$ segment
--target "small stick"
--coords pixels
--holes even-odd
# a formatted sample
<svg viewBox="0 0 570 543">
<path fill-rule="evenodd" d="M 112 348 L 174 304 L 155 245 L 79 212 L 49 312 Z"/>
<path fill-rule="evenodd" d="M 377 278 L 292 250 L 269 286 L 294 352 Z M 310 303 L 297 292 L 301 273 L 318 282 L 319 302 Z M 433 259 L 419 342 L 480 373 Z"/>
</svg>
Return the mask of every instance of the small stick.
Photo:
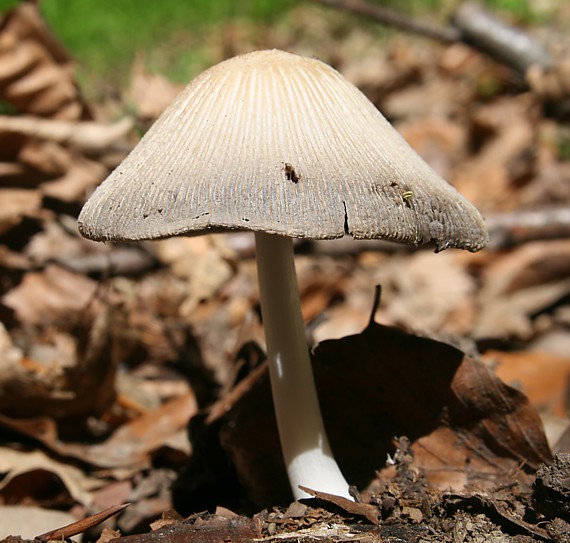
<svg viewBox="0 0 570 543">
<path fill-rule="evenodd" d="M 548 51 L 537 41 L 521 30 L 505 23 L 476 3 L 468 2 L 461 4 L 453 15 L 451 25 L 444 27 L 430 24 L 420 20 L 408 17 L 390 9 L 370 4 L 362 0 L 313 0 L 320 4 L 336 8 L 367 17 L 386 25 L 402 30 L 448 43 L 462 42 L 483 53 L 524 75 L 529 67 L 535 65 L 548 68 L 552 63 L 552 58 Z"/>
<path fill-rule="evenodd" d="M 328 6 L 342 9 L 353 13 L 371 18 L 379 22 L 407 32 L 411 32 L 416 34 L 435 39 L 447 43 L 451 43 L 459 41 L 461 37 L 460 31 L 451 27 L 442 27 L 406 17 L 395 11 L 387 8 L 369 4 L 361 0 L 316 0 L 316 2 Z"/>
<path fill-rule="evenodd" d="M 530 241 L 554 239 L 570 239 L 570 207 L 560 207 L 558 208 L 545 208 L 536 210 L 494 214 L 487 217 L 486 221 L 490 236 L 490 242 L 487 249 L 496 250 L 512 247 Z"/>
<path fill-rule="evenodd" d="M 481 6 L 472 2 L 467 2 L 460 5 L 453 15 L 452 24 L 460 32 L 462 41 L 503 64 L 512 68 L 521 74 L 525 74 L 530 66 L 536 65 L 547 67 L 552 63 L 552 59 L 545 47 L 526 33 L 506 23 L 487 11 Z"/>
<path fill-rule="evenodd" d="M 379 284 L 375 286 L 373 302 L 371 313 L 368 325 L 369 327 L 375 325 L 375 316 L 379 308 L 381 301 L 382 286 Z"/>
<path fill-rule="evenodd" d="M 122 511 L 131 504 L 128 503 L 120 505 L 116 505 L 111 507 L 91 516 L 58 529 L 36 536 L 34 540 L 42 543 L 55 540 L 62 541 L 66 539 L 82 533 L 91 528 L 98 525 L 106 520 Z"/>
</svg>

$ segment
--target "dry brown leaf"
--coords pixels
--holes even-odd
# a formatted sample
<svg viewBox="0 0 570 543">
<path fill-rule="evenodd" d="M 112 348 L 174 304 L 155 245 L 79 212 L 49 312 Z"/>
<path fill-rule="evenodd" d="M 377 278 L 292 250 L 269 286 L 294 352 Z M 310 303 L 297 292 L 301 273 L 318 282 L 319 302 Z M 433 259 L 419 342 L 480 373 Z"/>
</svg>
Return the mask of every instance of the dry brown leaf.
<svg viewBox="0 0 570 543">
<path fill-rule="evenodd" d="M 562 326 L 552 328 L 539 336 L 528 345 L 528 350 L 555 356 L 556 357 L 566 358 L 570 352 L 570 331 L 562 322 Z"/>
<path fill-rule="evenodd" d="M 0 116 L 0 147 L 2 160 L 7 161 L 0 170 L 2 183 L 23 187 L 34 187 L 43 182 L 42 194 L 65 202 L 74 203 L 80 201 L 108 174 L 109 168 L 115 165 L 118 158 L 124 156 L 129 146 L 124 140 L 133 123 L 131 119 L 124 119 L 114 124 L 107 125 L 86 120 L 91 117 L 85 104 L 80 97 L 73 77 L 70 57 L 50 33 L 42 19 L 34 2 L 23 2 L 4 16 L 0 30 L 0 98 L 11 102 L 27 116 Z M 93 155 L 104 153 L 104 163 L 86 160 L 80 153 Z M 4 225 L 0 222 L 0 232 Z"/>
<path fill-rule="evenodd" d="M 353 500 L 327 493 L 310 489 L 306 487 L 300 486 L 301 490 L 302 490 L 313 496 L 330 503 L 340 508 L 349 514 L 365 518 L 375 525 L 379 524 L 380 511 L 377 507 L 370 504 L 356 502 Z"/>
<path fill-rule="evenodd" d="M 189 420 L 198 410 L 195 395 L 190 391 L 183 396 L 173 399 L 161 406 L 120 427 L 104 442 L 92 445 L 88 444 L 63 442 L 59 439 L 58 431 L 53 419 L 46 417 L 39 417 L 35 419 L 16 419 L 0 414 L 0 425 L 26 436 L 36 439 L 56 454 L 77 459 L 92 466 L 120 470 L 124 476 L 124 471 L 138 471 L 144 467 L 148 467 L 154 452 L 163 447 L 169 447 L 186 456 L 190 453 L 188 440 L 186 438 L 186 426 Z"/>
<path fill-rule="evenodd" d="M 531 88 L 542 100 L 555 102 L 560 101 L 564 101 L 570 97 L 570 62 L 564 58 L 560 58 L 547 67 L 536 64 L 530 67 L 525 75 L 525 77 Z"/>
<path fill-rule="evenodd" d="M 368 324 L 370 317 L 370 307 L 362 308 L 353 307 L 347 302 L 346 302 L 327 309 L 317 324 L 311 336 L 315 344 L 331 339 L 339 339 L 345 336 L 355 334 L 362 330 Z"/>
<path fill-rule="evenodd" d="M 148 273 L 139 281 L 123 277 L 116 277 L 111 284 L 112 289 L 124 308 L 126 321 L 116 334 L 120 342 L 122 360 L 128 360 L 132 353 L 142 348 L 149 360 L 156 362 L 178 360 L 184 346 L 193 343 L 188 325 L 180 320 L 180 307 L 187 295 L 188 290 L 186 284 L 164 270 L 154 273 Z M 139 358 L 136 362 L 141 363 Z"/>
<path fill-rule="evenodd" d="M 98 285 L 83 275 L 75 274 L 51 264 L 42 272 L 25 273 L 22 283 L 1 298 L 5 307 L 13 310 L 18 327 L 13 332 L 22 348 L 21 357 L 16 361 L 5 358 L 0 359 L 0 409 L 11 416 L 28 417 L 41 413 L 63 419 L 74 419 L 103 413 L 113 401 L 115 392 L 113 384 L 118 360 L 114 348 L 114 335 L 123 315 L 116 306 L 103 304 L 94 297 Z"/>
<path fill-rule="evenodd" d="M 80 97 L 74 80 L 71 74 L 71 60 L 69 56 L 58 43 L 46 26 L 38 11 L 37 4 L 33 2 L 22 2 L 2 18 L 0 30 L 0 97 L 9 102 L 23 112 L 39 116 L 66 119 L 89 118 L 87 107 Z"/>
<path fill-rule="evenodd" d="M 95 466 L 109 468 L 125 468 L 138 469 L 149 464 L 153 452 L 162 447 L 166 446 L 166 442 L 181 431 L 185 437 L 186 426 L 191 417 L 197 413 L 198 409 L 196 398 L 192 392 L 188 391 L 185 395 L 171 400 L 160 407 L 122 426 L 117 430 L 103 443 L 92 445 L 59 444 L 53 449 L 63 454 L 69 455 Z M 177 440 L 178 450 L 187 456 L 190 452 L 188 443 L 186 439 Z"/>
<path fill-rule="evenodd" d="M 515 292 L 522 289 L 563 280 L 570 276 L 570 240 L 554 240 L 528 243 L 489 263 L 483 274 L 483 279 L 485 283 L 485 290 L 491 298 Z"/>
<path fill-rule="evenodd" d="M 120 503 L 124 503 L 128 502 L 131 493 L 133 489 L 133 481 L 128 479 L 124 480 L 114 481 L 101 481 L 101 486 L 92 492 L 94 500 L 93 507 L 99 510 L 106 509 Z"/>
<path fill-rule="evenodd" d="M 49 417 L 43 416 L 30 419 L 24 419 L 12 418 L 6 415 L 0 414 L 0 427 L 6 428 L 24 436 L 34 439 L 48 446 L 51 451 L 59 444 L 56 425 L 53 419 Z"/>
<path fill-rule="evenodd" d="M 127 93 L 127 101 L 133 105 L 139 117 L 147 121 L 151 121 L 157 118 L 179 93 L 182 89 L 184 85 L 178 85 L 170 81 L 160 74 L 152 74 L 147 71 L 141 58 L 139 56 L 135 61 L 132 71 L 130 87 Z"/>
<path fill-rule="evenodd" d="M 296 258 L 296 267 L 302 306 L 303 320 L 309 322 L 317 318 L 328 308 L 335 297 L 340 297 L 343 293 L 349 273 L 352 267 L 352 263 L 341 258 L 334 258 L 326 257 L 314 258 L 301 256 Z"/>
<path fill-rule="evenodd" d="M 96 542 L 97 543 L 109 543 L 113 540 L 118 538 L 121 537 L 121 532 L 118 530 L 113 530 L 109 528 L 105 527 L 101 533 L 100 537 L 99 538 Z"/>
<path fill-rule="evenodd" d="M 385 322 L 401 325 L 417 331 L 445 332 L 463 335 L 468 332 L 472 327 L 475 311 L 474 303 L 475 283 L 474 278 L 469 274 L 465 262 L 457 252 L 447 252 L 439 254 L 423 251 L 405 256 L 396 256 L 375 270 L 373 280 L 367 284 L 380 284 L 382 288 L 382 315 Z"/>
<path fill-rule="evenodd" d="M 499 378 L 505 382 L 520 389 L 541 412 L 561 417 L 568 417 L 568 399 L 570 395 L 570 358 L 564 358 L 545 353 L 524 351 L 512 352 L 490 351 L 485 352 L 483 359 L 496 366 L 495 371 Z"/>
<path fill-rule="evenodd" d="M 21 284 L 7 293 L 2 298 L 2 303 L 14 310 L 19 320 L 23 323 L 37 325 L 45 324 L 62 325 L 79 316 L 93 299 L 97 288 L 97 283 L 83 275 L 70 272 L 64 268 L 56 265 L 49 265 L 41 272 L 31 272 L 26 274 Z"/>
<path fill-rule="evenodd" d="M 418 154 L 444 179 L 449 179 L 453 168 L 464 156 L 467 138 L 466 127 L 456 121 L 447 120 L 439 117 L 428 117 L 413 121 L 398 124 L 397 128 L 400 133 Z"/>
<path fill-rule="evenodd" d="M 232 252 L 224 243 L 223 239 L 215 236 L 202 236 L 192 238 L 176 237 L 159 242 L 155 246 L 156 254 L 161 261 L 171 266 L 172 274 L 188 282 L 188 295 L 185 301 L 181 304 L 180 313 L 183 316 L 191 315 L 199 303 L 209 300 L 215 296 L 223 285 L 227 283 L 235 273 L 232 264 L 233 256 Z"/>
<path fill-rule="evenodd" d="M 97 161 L 92 160 L 79 156 L 75 156 L 67 172 L 61 177 L 55 180 L 47 182 L 41 185 L 41 192 L 46 196 L 70 203 L 81 201 L 84 199 L 85 195 L 95 188 L 108 173 L 107 167 Z"/>
<path fill-rule="evenodd" d="M 389 95 L 382 105 L 382 110 L 390 119 L 405 120 L 432 117 L 452 118 L 457 116 L 473 98 L 473 89 L 457 80 L 447 80 L 439 78 L 433 78 L 399 90 Z"/>
<path fill-rule="evenodd" d="M 341 65 L 339 69 L 344 76 L 365 93 L 373 103 L 379 103 L 390 93 L 398 90 L 418 80 L 421 75 L 424 58 L 421 49 L 409 41 L 405 40 L 396 40 L 384 50 L 378 50 L 373 46 L 374 41 L 364 38 L 364 43 L 346 45 L 353 49 Z M 357 33 L 354 37 L 357 42 L 359 37 Z M 358 51 L 354 51 L 357 47 Z"/>
<path fill-rule="evenodd" d="M 12 135 L 17 135 L 40 140 L 53 141 L 66 146 L 89 152 L 106 151 L 124 139 L 133 127 L 133 119 L 125 118 L 113 124 L 105 124 L 92 121 L 68 121 L 53 119 L 44 119 L 27 116 L 0 116 L 0 133 Z"/>
<path fill-rule="evenodd" d="M 65 221 L 47 221 L 44 225 L 43 230 L 31 238 L 25 249 L 25 254 L 38 266 L 44 266 L 46 263 L 77 256 L 85 252 L 86 244 L 78 236 L 74 236 L 62 225 Z M 100 247 L 104 252 L 105 246 L 95 245 L 96 249 Z M 75 220 L 73 220 L 73 226 L 75 226 Z"/>
<path fill-rule="evenodd" d="M 533 330 L 533 319 L 538 314 L 566 296 L 570 291 L 570 241 L 563 240 L 528 243 L 489 264 L 483 272 L 483 287 L 479 295 L 481 307 L 474 332 L 477 337 L 486 337 L 505 338 L 513 335 L 523 338 L 532 336 Z"/>
<path fill-rule="evenodd" d="M 0 359 L 0 409 L 3 414 L 19 417 L 31 417 L 39 413 L 70 421 L 72 424 L 87 417 L 103 413 L 113 401 L 115 393 L 114 382 L 117 361 L 111 350 L 111 337 L 112 323 L 107 311 L 102 311 L 93 324 L 88 341 L 83 342 L 67 333 L 61 332 L 44 333 L 43 337 L 25 338 L 30 344 L 25 355 L 16 360 L 5 358 Z M 11 349 L 14 356 L 19 352 Z"/>
<path fill-rule="evenodd" d="M 486 209 L 497 207 L 504 209 L 515 209 L 519 201 L 513 197 L 513 188 L 517 183 L 530 177 L 533 172 L 537 145 L 536 136 L 536 116 L 528 96 L 522 96 L 516 99 L 511 97 L 497 100 L 489 105 L 482 107 L 472 121 L 475 125 L 472 131 L 480 134 L 478 145 L 482 147 L 478 152 L 459 164 L 451 176 L 454 186 L 473 203 Z"/>
<path fill-rule="evenodd" d="M 23 175 L 26 171 L 23 165 L 13 162 L 2 162 L 0 165 L 0 178 L 9 178 L 15 176 L 19 176 Z"/>
<path fill-rule="evenodd" d="M 473 336 L 480 339 L 499 338 L 503 339 L 516 338 L 528 340 L 533 337 L 535 330 L 533 318 L 566 296 L 570 291 L 570 279 L 546 284 L 528 287 L 494 299 L 488 298 L 486 292 L 482 302 L 481 310 L 478 316 L 478 321 L 473 331 Z"/>
<path fill-rule="evenodd" d="M 410 335 L 396 329 L 373 324 L 360 334 L 338 340 L 325 341 L 315 349 L 314 370 L 320 401 L 332 448 L 348 481 L 363 489 L 369 484 L 377 470 L 385 465 L 387 453 L 393 452 L 392 437 L 403 435 L 410 437 L 416 457 L 415 467 L 425 468 L 429 481 L 443 488 L 451 486 L 458 488 L 475 482 L 483 488 L 524 465 L 534 468 L 551 457 L 538 415 L 521 393 L 505 385 L 482 363 L 443 343 Z M 286 501 L 289 494 L 275 426 L 268 380 L 262 379 L 235 404 L 221 430 L 222 443 L 231 458 L 250 497 L 258 504 Z"/>
<path fill-rule="evenodd" d="M 48 496 L 41 496 L 41 485 L 38 480 L 40 471 L 48 474 L 43 486 L 47 489 L 53 486 L 49 480 L 50 475 L 59 479 L 73 500 L 89 507 L 94 501 L 90 491 L 100 483 L 95 479 L 88 477 L 85 472 L 76 467 L 53 460 L 41 451 L 27 452 L 13 450 L 0 446 L 0 472 L 4 475 L 0 485 L 0 494 L 6 502 L 14 503 L 15 500 L 10 497 L 12 494 L 19 497 L 19 501 L 30 492 L 29 497 L 37 500 L 46 498 Z M 36 480 L 33 481 L 33 473 L 36 473 Z"/>
<path fill-rule="evenodd" d="M 38 190 L 15 189 L 10 189 L 4 188 L 0 190 L 0 235 L 4 234 L 19 223 L 24 216 L 32 214 L 40 209 L 42 202 L 41 194 Z"/>
<path fill-rule="evenodd" d="M 74 339 L 69 335 L 61 333 L 55 333 L 50 339 L 49 343 L 36 342 L 30 346 L 28 357 L 21 356 L 16 360 L 2 359 L 0 363 L 1 372 L 0 381 L 0 408 L 2 413 L 20 416 L 29 416 L 35 413 L 52 414 L 56 412 L 62 417 L 66 412 L 75 414 L 77 406 L 75 401 L 77 395 L 70 385 L 67 373 L 72 371 L 76 360 L 76 347 Z M 63 407 L 68 403 L 68 408 Z M 13 349 L 13 353 L 18 352 Z"/>
<path fill-rule="evenodd" d="M 488 59 L 466 44 L 461 42 L 457 42 L 449 45 L 442 51 L 437 63 L 439 69 L 448 77 L 453 79 L 467 76 L 473 79 L 478 79 L 484 77 L 485 73 L 489 72 L 489 64 Z"/>
<path fill-rule="evenodd" d="M 73 160 L 72 153 L 55 142 L 51 141 L 40 141 L 27 138 L 17 155 L 19 162 L 31 171 L 36 170 L 40 174 L 49 178 L 61 176 L 69 169 Z M 0 136 L 1 139 L 10 137 L 10 134 L 4 133 Z"/>
<path fill-rule="evenodd" d="M 16 347 L 13 342 L 3 323 L 0 322 L 0 359 L 1 361 L 0 366 L 11 366 L 19 363 L 23 356 L 22 350 Z"/>
</svg>

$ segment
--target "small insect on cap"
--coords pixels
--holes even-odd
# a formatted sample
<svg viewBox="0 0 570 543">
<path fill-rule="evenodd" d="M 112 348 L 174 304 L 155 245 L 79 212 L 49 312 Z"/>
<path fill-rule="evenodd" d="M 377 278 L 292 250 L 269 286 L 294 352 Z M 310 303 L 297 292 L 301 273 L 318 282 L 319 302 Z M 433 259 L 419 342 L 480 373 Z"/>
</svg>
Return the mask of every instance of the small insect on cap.
<svg viewBox="0 0 570 543">
<path fill-rule="evenodd" d="M 349 232 L 354 238 L 382 238 L 415 244 L 435 243 L 438 250 L 453 246 L 475 251 L 486 245 L 488 235 L 479 212 L 435 173 L 409 146 L 365 96 L 334 69 L 320 61 L 276 50 L 253 52 L 227 60 L 207 70 L 191 82 L 163 114 L 124 161 L 95 192 L 81 212 L 78 225 L 83 236 L 97 240 L 141 240 L 225 230 L 250 230 L 314 239 L 338 238 Z"/>
</svg>

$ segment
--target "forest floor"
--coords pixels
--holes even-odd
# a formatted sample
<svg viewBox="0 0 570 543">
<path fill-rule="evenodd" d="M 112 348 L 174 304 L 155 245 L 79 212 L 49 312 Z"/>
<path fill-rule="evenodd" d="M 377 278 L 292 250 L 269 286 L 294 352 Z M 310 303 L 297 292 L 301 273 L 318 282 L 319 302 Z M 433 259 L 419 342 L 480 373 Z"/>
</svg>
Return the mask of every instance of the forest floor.
<svg viewBox="0 0 570 543">
<path fill-rule="evenodd" d="M 253 34 L 239 26 L 228 26 L 218 44 L 219 60 L 255 48 L 277 47 L 312 56 L 317 43 L 320 56 L 363 90 L 425 160 L 483 212 L 490 232 L 490 247 L 476 254 L 450 250 L 438 254 L 382 241 L 304 241 L 297 244 L 299 284 L 321 406 L 336 458 L 354 489 L 354 501 L 314 491 L 312 499 L 293 502 L 280 453 L 265 364 L 252 235 L 240 233 L 127 244 L 101 244 L 80 238 L 75 220 L 87 196 L 126 155 L 181 87 L 136 64 L 129 88 L 101 103 L 86 103 L 74 78 L 71 59 L 28 3 L 6 16 L 0 28 L 0 96 L 12 110 L 0 120 L 0 538 L 48 541 L 81 534 L 85 541 L 217 541 L 500 542 L 570 542 L 570 85 L 555 97 L 527 84 L 518 74 L 462 43 L 446 45 L 397 35 L 380 45 L 369 26 L 346 25 L 342 14 L 322 16 L 317 6 L 299 8 L 294 29 Z M 382 286 L 379 306 L 375 300 L 375 285 Z"/>
</svg>

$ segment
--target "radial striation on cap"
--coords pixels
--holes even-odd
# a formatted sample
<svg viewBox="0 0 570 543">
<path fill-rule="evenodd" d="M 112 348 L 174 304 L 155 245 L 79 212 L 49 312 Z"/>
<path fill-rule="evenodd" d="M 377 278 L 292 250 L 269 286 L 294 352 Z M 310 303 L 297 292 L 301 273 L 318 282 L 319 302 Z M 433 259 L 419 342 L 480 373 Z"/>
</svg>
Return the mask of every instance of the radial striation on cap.
<svg viewBox="0 0 570 543">
<path fill-rule="evenodd" d="M 367 98 L 334 69 L 317 60 L 274 50 L 254 52 L 230 59 L 207 70 L 191 82 L 163 114 L 119 167 L 99 186 L 80 213 L 79 226 L 82 235 L 95 240 L 141 240 L 228 230 L 252 230 L 303 238 L 323 239 L 338 238 L 347 233 L 358 239 L 381 238 L 420 245 L 433 242 L 440 251 L 451 246 L 476 251 L 485 245 L 489 236 L 478 210 L 432 170 L 411 148 Z"/>
</svg>

